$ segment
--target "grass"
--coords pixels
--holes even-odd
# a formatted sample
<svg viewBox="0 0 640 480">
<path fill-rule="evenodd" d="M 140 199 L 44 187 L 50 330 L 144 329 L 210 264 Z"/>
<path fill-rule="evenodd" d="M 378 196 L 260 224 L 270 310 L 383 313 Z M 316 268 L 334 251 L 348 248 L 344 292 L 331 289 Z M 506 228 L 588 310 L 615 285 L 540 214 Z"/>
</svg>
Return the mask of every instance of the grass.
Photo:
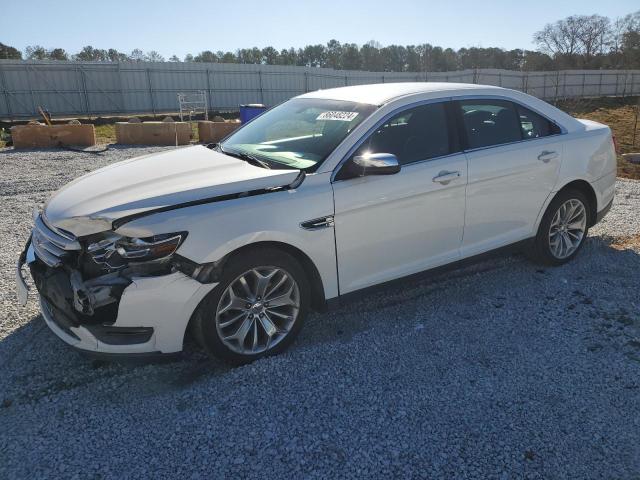
<svg viewBox="0 0 640 480">
<path fill-rule="evenodd" d="M 95 126 L 96 138 L 98 144 L 110 144 L 116 142 L 115 128 L 115 124 L 102 124 Z M 196 142 L 199 140 L 198 133 L 197 122 L 191 122 L 192 132 L 192 140 Z"/>
<path fill-rule="evenodd" d="M 96 139 L 98 144 L 108 144 L 115 143 L 116 139 L 115 132 L 115 124 L 106 124 L 102 125 L 96 125 L 95 127 Z"/>
</svg>

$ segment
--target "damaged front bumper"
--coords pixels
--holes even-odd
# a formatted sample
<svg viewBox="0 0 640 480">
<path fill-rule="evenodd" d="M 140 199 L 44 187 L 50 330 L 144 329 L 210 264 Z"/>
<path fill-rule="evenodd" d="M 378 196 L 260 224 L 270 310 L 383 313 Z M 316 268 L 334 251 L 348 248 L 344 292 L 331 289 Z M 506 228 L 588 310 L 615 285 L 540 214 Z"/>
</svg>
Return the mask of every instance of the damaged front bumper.
<svg viewBox="0 0 640 480">
<path fill-rule="evenodd" d="M 66 343 L 85 353 L 103 357 L 120 356 L 143 356 L 176 353 L 182 351 L 184 335 L 192 314 L 205 295 L 215 287 L 217 283 L 203 283 L 178 271 L 156 276 L 133 276 L 124 281 L 108 275 L 84 282 L 76 271 L 64 267 L 52 268 L 39 261 L 29 240 L 27 247 L 20 257 L 16 270 L 16 278 L 20 303 L 26 302 L 27 288 L 22 272 L 23 265 L 28 264 L 39 294 L 43 318 L 51 330 Z"/>
</svg>

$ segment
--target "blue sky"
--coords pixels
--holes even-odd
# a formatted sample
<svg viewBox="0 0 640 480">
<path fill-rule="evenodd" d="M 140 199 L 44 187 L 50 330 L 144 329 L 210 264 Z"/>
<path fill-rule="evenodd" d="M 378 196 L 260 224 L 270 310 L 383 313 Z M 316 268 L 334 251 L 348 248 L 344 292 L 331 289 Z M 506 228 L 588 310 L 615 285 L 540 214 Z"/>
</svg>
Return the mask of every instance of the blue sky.
<svg viewBox="0 0 640 480">
<path fill-rule="evenodd" d="M 32 0 L 28 1 L 6 1 L 0 9 L 0 41 L 22 50 L 28 45 L 39 44 L 47 48 L 60 47 L 73 54 L 86 44 L 99 48 L 114 48 L 128 53 L 133 49 L 156 50 L 166 57 L 176 54 L 181 58 L 187 53 L 197 54 L 201 50 L 234 50 L 238 48 L 271 45 L 278 49 L 315 43 L 324 43 L 333 38 L 343 42 L 365 43 L 375 39 L 383 45 L 428 43 L 455 48 L 475 46 L 513 48 L 532 48 L 531 35 L 545 24 L 572 14 L 599 14 L 614 18 L 640 9 L 639 0 L 622 0 L 606 1 L 581 0 L 483 1 L 479 0 L 431 1 L 407 0 L 323 0 L 318 2 L 279 0 L 240 0 L 219 2 L 211 0 L 137 0 L 121 1 Z"/>
</svg>

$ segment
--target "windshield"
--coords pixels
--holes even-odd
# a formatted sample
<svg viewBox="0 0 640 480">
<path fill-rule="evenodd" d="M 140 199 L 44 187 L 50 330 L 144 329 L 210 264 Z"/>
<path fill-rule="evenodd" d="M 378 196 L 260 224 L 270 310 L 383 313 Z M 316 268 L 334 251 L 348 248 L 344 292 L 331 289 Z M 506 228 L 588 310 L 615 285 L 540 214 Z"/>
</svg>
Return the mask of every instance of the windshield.
<svg viewBox="0 0 640 480">
<path fill-rule="evenodd" d="M 293 99 L 265 112 L 220 144 L 225 152 L 249 155 L 276 165 L 280 164 L 282 168 L 293 168 L 314 171 L 353 129 L 375 110 L 376 106 L 359 103 L 322 99 Z"/>
</svg>

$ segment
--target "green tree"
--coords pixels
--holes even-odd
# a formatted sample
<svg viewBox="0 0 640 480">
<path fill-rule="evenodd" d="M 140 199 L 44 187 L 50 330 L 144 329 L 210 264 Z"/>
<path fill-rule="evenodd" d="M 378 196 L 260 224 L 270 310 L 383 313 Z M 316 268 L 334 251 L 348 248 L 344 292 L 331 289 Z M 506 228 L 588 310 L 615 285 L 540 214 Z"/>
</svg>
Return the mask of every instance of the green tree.
<svg viewBox="0 0 640 480">
<path fill-rule="evenodd" d="M 112 62 L 125 62 L 129 60 L 128 56 L 124 53 L 117 51 L 119 50 L 113 49 L 112 48 L 107 50 L 107 59 Z"/>
<path fill-rule="evenodd" d="M 48 52 L 48 58 L 52 60 L 66 61 L 70 59 L 67 53 L 64 49 L 60 48 L 54 48 Z"/>
<path fill-rule="evenodd" d="M 14 47 L 10 46 L 0 43 L 0 59 L 11 59 L 22 60 L 22 53 Z"/>
<path fill-rule="evenodd" d="M 362 68 L 362 63 L 361 58 L 360 51 L 357 45 L 353 43 L 347 43 L 342 46 L 343 53 L 342 60 L 342 68 L 349 70 L 358 70 Z"/>
<path fill-rule="evenodd" d="M 372 40 L 361 47 L 360 52 L 362 68 L 368 71 L 382 71 L 384 67 L 384 62 L 380 50 L 381 46 L 379 43 Z"/>
<path fill-rule="evenodd" d="M 338 69 L 343 68 L 343 59 L 344 53 L 343 48 L 339 41 L 332 39 L 327 44 L 324 54 L 324 66 L 331 68 Z"/>
<path fill-rule="evenodd" d="M 269 46 L 262 49 L 261 54 L 262 59 L 262 63 L 270 65 L 274 65 L 277 64 L 278 55 L 278 51 L 273 47 Z"/>
<path fill-rule="evenodd" d="M 217 55 L 211 51 L 208 50 L 200 52 L 197 56 L 194 57 L 193 61 L 197 62 L 210 63 L 215 63 L 219 60 Z"/>
<path fill-rule="evenodd" d="M 108 52 L 102 49 L 96 49 L 91 46 L 85 46 L 81 51 L 73 56 L 74 60 L 79 61 L 108 61 L 109 59 Z"/>
</svg>

